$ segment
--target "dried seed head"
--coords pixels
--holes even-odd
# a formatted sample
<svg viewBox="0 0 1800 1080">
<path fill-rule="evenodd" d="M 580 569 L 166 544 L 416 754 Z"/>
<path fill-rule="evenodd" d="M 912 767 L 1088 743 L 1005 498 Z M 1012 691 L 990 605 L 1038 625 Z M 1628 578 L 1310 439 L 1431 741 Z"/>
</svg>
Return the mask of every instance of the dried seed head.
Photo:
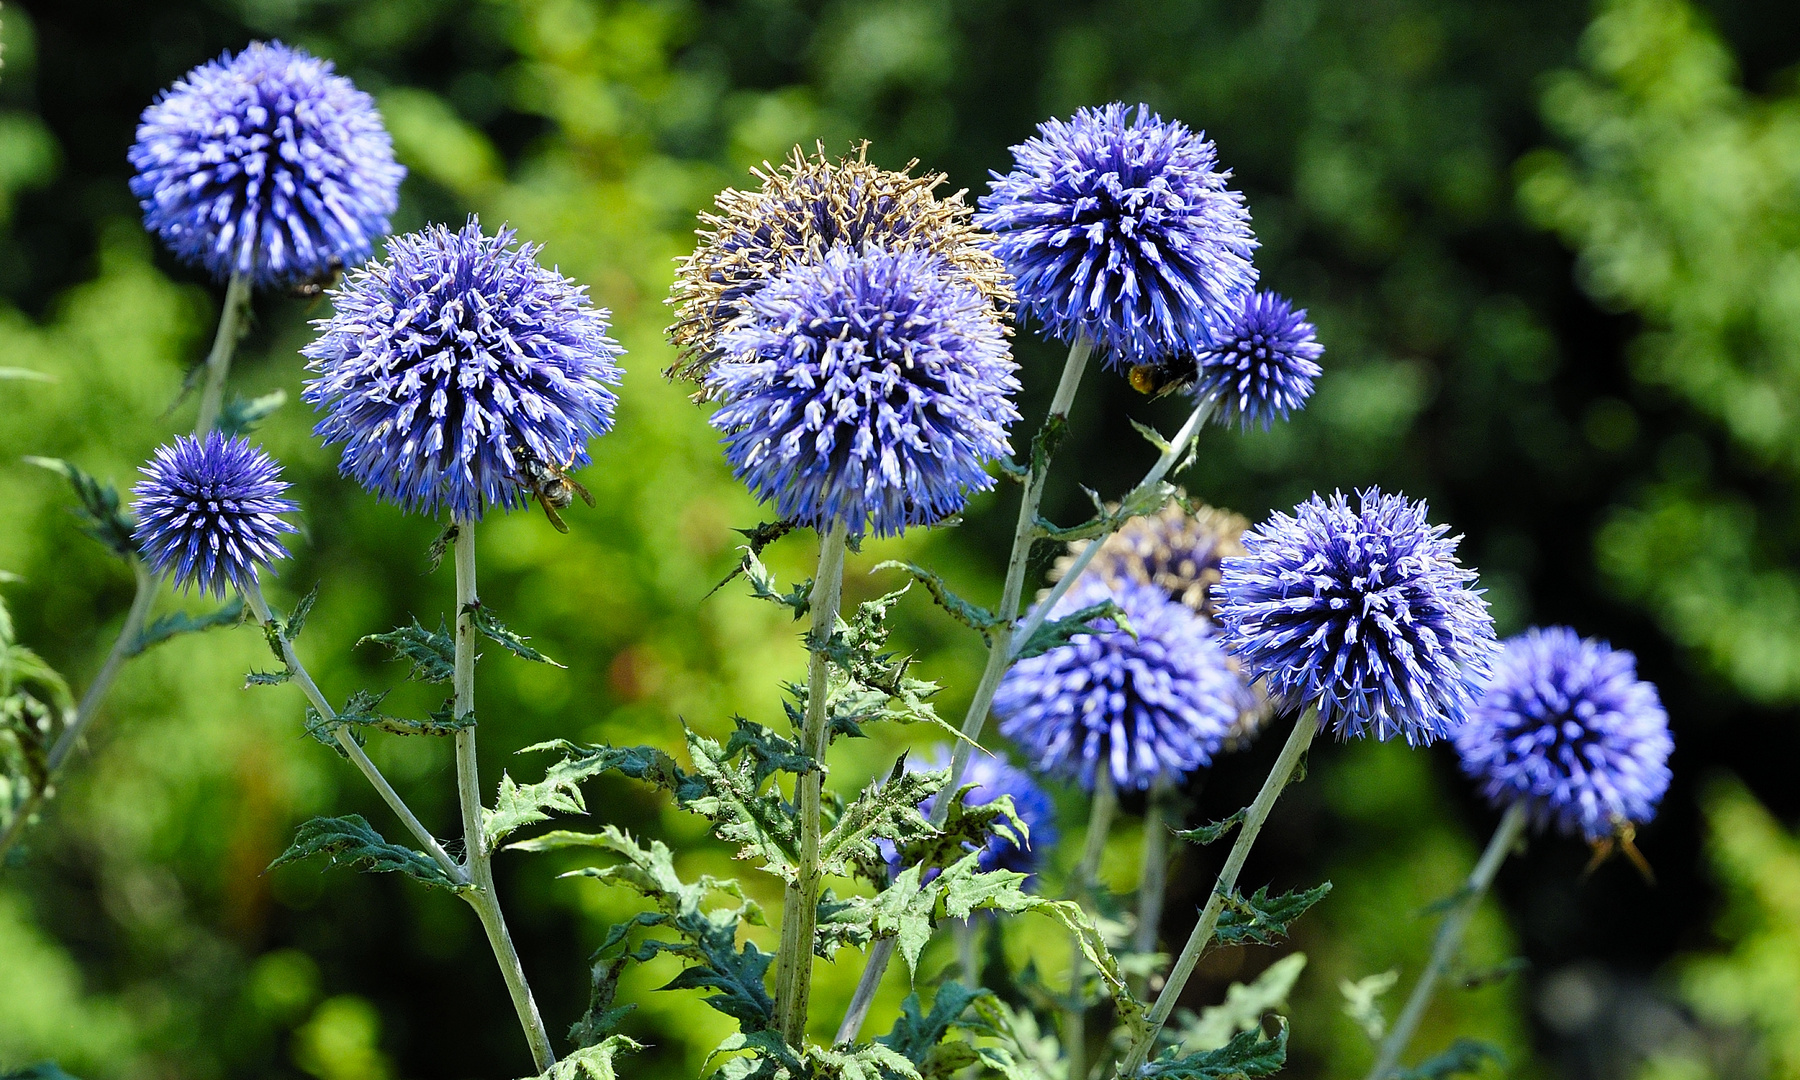
<svg viewBox="0 0 1800 1080">
<path fill-rule="evenodd" d="M 719 335 L 744 313 L 746 299 L 798 261 L 819 259 L 835 244 L 859 249 L 871 242 L 892 251 L 928 252 L 942 258 L 952 273 L 966 282 L 1003 313 L 1015 302 L 1010 280 L 999 260 L 982 245 L 961 191 L 941 199 L 933 192 L 947 180 L 943 173 L 910 176 L 915 161 L 897 173 L 868 163 L 865 142 L 851 155 L 835 161 L 827 157 L 821 143 L 810 157 L 795 147 L 785 165 L 751 170 L 762 186 L 754 192 L 727 188 L 716 197 L 717 213 L 702 213 L 701 244 L 680 264 L 669 301 L 676 309 L 676 320 L 666 333 L 681 352 L 666 376 L 701 383 L 721 355 Z"/>
</svg>

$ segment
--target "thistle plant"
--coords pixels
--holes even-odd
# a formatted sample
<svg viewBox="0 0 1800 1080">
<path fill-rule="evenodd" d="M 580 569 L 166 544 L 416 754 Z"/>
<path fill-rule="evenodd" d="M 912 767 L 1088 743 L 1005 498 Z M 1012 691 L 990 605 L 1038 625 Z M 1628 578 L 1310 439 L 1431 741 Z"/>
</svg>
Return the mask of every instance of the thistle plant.
<svg viewBox="0 0 1800 1080">
<path fill-rule="evenodd" d="M 480 599 L 475 540 L 489 514 L 539 505 L 565 533 L 593 440 L 613 429 L 622 379 L 609 314 L 511 230 L 435 224 L 385 242 L 402 175 L 372 101 L 320 59 L 264 43 L 195 69 L 146 111 L 131 156 L 146 223 L 180 259 L 229 284 L 195 429 L 153 452 L 128 510 L 111 489 L 56 461 L 82 495 L 88 528 L 137 571 L 140 592 L 117 645 L 81 702 L 0 623 L 0 716 L 8 773 L 5 848 L 35 810 L 124 658 L 179 632 L 253 621 L 277 664 L 249 682 L 302 690 L 306 733 L 358 769 L 406 836 L 394 841 L 356 814 L 306 821 L 277 865 L 317 856 L 454 892 L 480 921 L 541 1080 L 617 1077 L 635 1049 L 619 992 L 625 968 L 673 955 L 683 969 L 664 989 L 695 992 L 738 1026 L 708 1061 L 723 1080 L 921 1080 L 965 1073 L 1032 1080 L 1264 1078 L 1285 1064 L 1286 1034 L 1255 1021 L 1222 1046 L 1184 1046 L 1166 1024 L 1209 946 L 1278 940 L 1331 886 L 1244 895 L 1238 880 L 1254 843 L 1319 732 L 1423 746 L 1448 737 L 1503 818 L 1370 1076 L 1388 1080 L 1477 902 L 1529 822 L 1627 852 L 1669 784 L 1667 715 L 1628 655 L 1565 630 L 1535 631 L 1500 651 L 1476 575 L 1424 503 L 1374 489 L 1310 499 L 1255 526 L 1174 487 L 1204 425 L 1264 429 L 1304 408 L 1324 371 L 1318 330 L 1292 301 L 1260 288 L 1250 213 L 1213 143 L 1183 123 L 1116 103 L 1040 124 L 972 209 L 936 174 L 799 151 L 718 198 L 672 286 L 674 377 L 693 382 L 730 472 L 775 519 L 751 529 L 731 578 L 806 627 L 804 682 L 787 687 L 784 724 L 735 715 L 723 740 L 685 726 L 683 748 L 546 742 L 542 780 L 501 779 L 490 805 L 478 771 L 476 732 L 505 735 L 508 718 L 476 709 L 476 651 L 483 638 L 523 662 L 553 663 Z M 332 701 L 308 672 L 299 645 L 314 595 L 278 612 L 265 594 L 302 512 L 276 462 L 244 436 L 255 410 L 221 404 L 251 288 L 325 291 L 331 307 L 301 352 L 316 438 L 339 453 L 338 474 L 395 509 L 444 521 L 432 555 L 453 561 L 454 605 L 435 631 L 421 621 L 370 636 L 448 698 L 425 718 L 388 715 L 376 689 Z M 596 853 L 579 875 L 632 891 L 645 908 L 607 929 L 591 958 L 592 998 L 559 1054 L 511 937 L 491 866 L 499 849 Z M 1138 484 L 1065 527 L 1040 510 L 1094 354 L 1141 391 L 1183 395 L 1188 415 L 1172 439 L 1140 425 L 1157 456 Z M 888 561 L 900 589 L 846 606 L 845 569 L 865 540 L 897 538 L 975 514 L 1004 478 L 1021 490 L 999 601 L 983 607 L 929 566 Z M 649 785 L 783 889 L 770 953 L 751 929 L 771 921 L 739 881 L 679 873 L 674 851 L 589 812 L 582 785 L 606 773 Z M 914 586 L 981 639 L 986 658 L 960 725 L 936 712 L 937 687 L 890 644 L 890 616 Z M 1031 969 L 1006 974 L 1033 1004 L 1019 1007 L 982 988 L 976 935 L 1006 933 L 993 915 L 1048 917 L 1071 942 L 1067 984 L 1048 989 Z M 458 820 L 433 829 L 365 750 L 375 736 L 445 738 L 454 744 Z M 1196 926 L 1172 964 L 1157 953 L 1171 836 L 1209 845 L 1236 833 Z M 1275 720 L 1292 727 L 1254 802 L 1222 821 L 1183 829 L 1183 798 Z M 1123 792 L 1146 801 L 1136 928 L 1123 931 L 1097 872 Z M 929 1008 L 914 991 L 885 1035 L 861 1032 L 894 956 L 914 980 L 938 931 L 957 934 L 961 980 L 939 979 Z M 889 723 L 952 740 L 896 755 L 884 777 L 854 792 L 834 788 L 834 750 Z M 1010 348 L 1018 325 L 1069 346 L 1045 419 L 1028 440 L 1018 435 L 1023 372 Z M 814 964 L 862 951 L 865 966 L 842 1018 L 813 1008 Z M 784 584 L 762 561 L 767 547 L 796 532 L 818 538 L 812 579 Z M 211 613 L 146 621 L 160 582 L 222 603 Z M 1054 787 L 1075 786 L 1090 810 L 1084 829 L 1056 821 Z M 1034 604 L 1025 602 L 1040 540 L 1060 553 Z M 557 815 L 599 817 L 593 828 L 516 835 Z M 1080 846 L 1071 873 L 1048 857 L 1063 836 Z M 990 712 L 1013 754 L 982 744 Z M 1027 1009 L 1058 1016 L 1054 1040 Z"/>
</svg>

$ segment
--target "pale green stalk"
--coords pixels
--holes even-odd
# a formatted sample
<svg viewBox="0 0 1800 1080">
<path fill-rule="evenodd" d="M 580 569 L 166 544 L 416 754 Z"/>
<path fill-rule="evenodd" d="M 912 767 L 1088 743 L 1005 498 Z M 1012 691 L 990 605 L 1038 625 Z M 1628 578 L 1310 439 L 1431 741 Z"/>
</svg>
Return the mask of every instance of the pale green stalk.
<svg viewBox="0 0 1800 1080">
<path fill-rule="evenodd" d="M 196 438 L 203 438 L 215 425 L 223 404 L 225 386 L 236 347 L 242 335 L 243 322 L 249 310 L 251 287 L 249 275 L 235 272 L 229 280 L 220 321 L 206 363 L 206 369 L 194 434 Z"/>
<path fill-rule="evenodd" d="M 847 526 L 839 520 L 821 538 L 820 559 L 809 600 L 813 624 L 808 638 L 809 656 L 808 694 L 801 748 L 817 765 L 800 776 L 796 783 L 801 830 L 801 848 L 795 877 L 784 890 L 781 945 L 777 960 L 776 991 L 777 1022 L 784 1039 L 792 1046 L 801 1046 L 807 1025 L 818 901 L 823 883 L 819 859 L 824 761 L 829 741 L 828 695 L 831 667 L 826 650 L 834 632 L 839 609 L 847 539 Z"/>
<path fill-rule="evenodd" d="M 1173 781 L 1160 773 L 1153 782 L 1148 795 L 1143 826 L 1144 834 L 1138 894 L 1138 920 L 1133 939 L 1133 951 L 1140 954 L 1154 953 L 1156 949 L 1167 887 L 1169 863 L 1169 829 L 1167 823 L 1177 797 Z"/>
<path fill-rule="evenodd" d="M 1103 759 L 1097 763 L 1094 789 L 1082 856 L 1071 884 L 1072 899 L 1085 908 L 1092 907 L 1092 893 L 1117 803 L 1117 794 L 1109 762 Z M 1068 1080 L 1085 1080 L 1088 1073 L 1086 1058 L 1087 1041 L 1085 1024 L 1087 1005 L 1084 988 L 1086 964 L 1080 937 L 1072 934 L 1069 996 L 1064 1008 L 1062 1035 L 1069 1063 Z"/>
<path fill-rule="evenodd" d="M 1117 1073 L 1121 1077 L 1131 1077 L 1147 1061 L 1157 1037 L 1172 1012 L 1191 973 L 1211 939 L 1227 897 L 1234 892 L 1241 869 L 1276 800 L 1288 782 L 1319 729 L 1317 707 L 1308 707 L 1300 716 L 1256 798 L 1247 809 L 1233 845 L 1198 922 L 1170 972 L 1148 1016 L 1145 1029 L 1130 1048 Z"/>
<path fill-rule="evenodd" d="M 124 663 L 139 650 L 138 641 L 157 593 L 157 580 L 140 558 L 130 557 L 128 561 L 136 580 L 134 599 L 118 635 L 105 660 L 78 704 L 74 717 L 64 727 L 46 757 L 44 780 L 18 809 L 0 838 L 0 867 L 30 820 L 51 792 L 60 770 L 91 724 Z"/>
<path fill-rule="evenodd" d="M 1515 802 L 1507 809 L 1454 906 L 1444 919 L 1435 937 L 1432 956 L 1394 1026 L 1382 1044 L 1375 1064 L 1366 1080 L 1382 1080 L 1395 1070 L 1400 1057 L 1415 1032 L 1432 997 L 1436 984 L 1448 970 L 1470 921 L 1490 887 L 1501 865 L 1518 843 L 1527 822 L 1524 804 Z"/>
<path fill-rule="evenodd" d="M 506 984 L 539 1073 L 547 1072 L 555 1062 L 555 1055 L 500 908 L 483 831 L 483 809 L 476 752 L 475 725 L 471 723 L 455 735 L 456 766 L 465 845 L 465 864 L 470 885 L 460 893 L 473 907 L 481 921 Z M 473 612 L 478 603 L 473 521 L 455 522 L 456 632 L 454 662 L 454 716 L 460 720 L 474 717 L 474 670 L 476 635 Z"/>
</svg>

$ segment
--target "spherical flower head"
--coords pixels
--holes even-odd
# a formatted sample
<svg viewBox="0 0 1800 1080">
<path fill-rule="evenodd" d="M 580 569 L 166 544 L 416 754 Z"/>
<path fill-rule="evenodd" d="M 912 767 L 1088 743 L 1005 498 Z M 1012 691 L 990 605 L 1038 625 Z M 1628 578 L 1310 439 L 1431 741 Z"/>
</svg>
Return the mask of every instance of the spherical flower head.
<svg viewBox="0 0 1800 1080">
<path fill-rule="evenodd" d="M 934 192 L 946 181 L 943 173 L 910 176 L 911 165 L 901 171 L 884 170 L 866 161 L 867 143 L 840 161 L 827 158 L 822 146 L 809 158 L 797 146 L 783 165 L 752 171 L 762 184 L 758 191 L 725 190 L 716 197 L 717 213 L 702 213 L 701 244 L 679 267 L 669 302 L 677 308 L 676 323 L 667 330 L 681 355 L 665 375 L 702 383 L 714 364 L 723 357 L 720 336 L 745 313 L 747 299 L 798 262 L 818 262 L 833 245 L 931 253 L 941 257 L 948 270 L 1003 311 L 1014 302 L 1010 281 L 999 260 L 983 246 L 960 192 L 940 199 Z"/>
<path fill-rule="evenodd" d="M 1185 496 L 1177 492 L 1159 512 L 1131 518 L 1116 531 L 1107 536 L 1084 572 L 1114 586 L 1127 582 L 1158 586 L 1196 613 L 1212 618 L 1216 613 L 1208 593 L 1218 580 L 1222 558 L 1243 553 L 1242 537 L 1249 524 L 1241 515 L 1202 504 L 1191 506 Z M 1059 580 L 1091 541 L 1074 541 L 1052 567 L 1051 580 Z"/>
<path fill-rule="evenodd" d="M 963 800 L 964 806 L 975 807 L 989 804 L 1006 795 L 1011 798 L 1015 814 L 1029 831 L 1023 848 L 998 833 L 990 835 L 976 860 L 979 871 L 1007 870 L 1030 875 L 1035 873 L 1043 852 L 1053 848 L 1058 839 L 1054 807 L 1049 798 L 1028 772 L 1012 764 L 1003 754 L 977 750 L 968 761 L 958 787 L 974 786 Z M 930 754 L 908 759 L 908 771 L 924 772 L 949 770 L 952 756 L 941 747 Z M 877 841 L 888 860 L 890 872 L 897 875 L 902 868 L 899 852 L 890 841 Z M 919 811 L 929 819 L 941 793 L 920 802 Z"/>
<path fill-rule="evenodd" d="M 1216 415 L 1226 423 L 1236 418 L 1245 428 L 1256 423 L 1267 429 L 1275 418 L 1286 419 L 1291 412 L 1302 408 L 1322 370 L 1317 361 L 1324 354 L 1304 309 L 1296 310 L 1288 300 L 1267 291 L 1254 294 L 1221 328 L 1213 343 L 1200 351 L 1196 358 L 1197 375 L 1194 391 L 1199 399 L 1216 398 Z"/>
<path fill-rule="evenodd" d="M 1454 738 L 1464 770 L 1481 784 L 1483 794 L 1498 808 L 1522 802 L 1538 826 L 1554 823 L 1559 830 L 1598 842 L 1651 819 L 1672 778 L 1667 762 L 1673 747 L 1666 713 L 1654 685 L 1637 677 L 1635 656 L 1601 641 L 1582 638 L 1568 627 L 1531 630 L 1506 642 L 1484 694 Z"/>
<path fill-rule="evenodd" d="M 129 183 L 143 210 L 146 224 L 176 256 L 221 278 L 238 273 L 265 287 L 323 275 L 368 258 L 375 240 L 387 233 L 405 168 L 395 163 L 390 140 L 372 98 L 334 71 L 331 63 L 277 42 L 254 42 L 236 56 L 227 53 L 192 70 L 145 110 L 128 156 L 137 173 Z"/>
<path fill-rule="evenodd" d="M 720 432 L 734 472 L 762 500 L 774 503 L 779 516 L 824 531 L 841 521 L 852 535 L 895 536 L 910 526 L 935 523 L 961 510 L 971 493 L 994 485 L 985 464 L 1011 454 L 1006 430 L 1020 417 L 1010 398 L 1019 389 L 1007 341 L 991 303 L 936 256 L 923 252 L 837 246 L 815 263 L 796 264 L 746 300 L 746 317 L 720 338 L 725 357 L 708 375 L 705 387 L 722 403 L 710 421 Z"/>
<path fill-rule="evenodd" d="M 1461 723 L 1483 684 L 1496 648 L 1491 618 L 1472 571 L 1463 568 L 1454 555 L 1460 539 L 1428 521 L 1426 504 L 1371 489 L 1359 493 L 1355 507 L 1340 493 L 1326 501 L 1315 495 L 1289 515 L 1278 513 L 1244 535 L 1245 555 L 1225 558 L 1215 590 L 1227 647 L 1272 697 L 1292 705 L 1317 704 L 1322 724 L 1344 738 L 1371 735 L 1382 741 L 1399 734 L 1416 746 L 1447 735 Z"/>
<path fill-rule="evenodd" d="M 154 457 L 140 470 L 145 478 L 134 487 L 136 522 L 134 538 L 153 574 L 169 574 L 179 586 L 222 597 L 255 586 L 261 568 L 286 554 L 278 538 L 296 529 L 279 515 L 298 511 L 298 507 L 282 495 L 291 486 L 280 479 L 280 467 L 267 454 L 241 437 L 228 438 L 215 429 L 201 439 L 182 436 L 156 450 Z"/>
<path fill-rule="evenodd" d="M 1073 778 L 1092 791 L 1098 769 L 1106 768 L 1119 788 L 1143 790 L 1160 776 L 1174 780 L 1211 762 L 1240 716 L 1252 705 L 1247 687 L 1234 671 L 1208 622 L 1156 587 L 1129 582 L 1115 587 L 1085 575 L 1059 602 L 1051 615 L 1061 617 L 1110 599 L 1123 610 L 1136 638 L 1109 619 L 1094 622 L 1096 633 L 1074 635 L 1067 644 L 1015 663 L 1005 676 L 992 702 L 1002 732 L 1019 747 L 1035 770 Z"/>
<path fill-rule="evenodd" d="M 994 233 L 993 249 L 1016 278 L 1020 304 L 1042 322 L 1049 336 L 1070 342 L 1082 336 L 1106 351 L 1109 363 L 1137 364 L 1195 352 L 1208 344 L 1254 286 L 1257 274 L 1250 260 L 1256 245 L 1242 195 L 1225 187 L 1231 173 L 1218 169 L 1215 144 L 1178 121 L 1164 121 L 1143 104 L 1134 110 L 1117 103 L 1040 124 L 1037 136 L 1013 148 L 1014 171 L 995 175 L 974 222 Z"/>
<path fill-rule="evenodd" d="M 391 240 L 385 259 L 352 273 L 332 295 L 334 314 L 314 322 L 321 335 L 302 350 L 317 377 L 306 382 L 303 398 L 325 414 L 313 431 L 329 444 L 343 443 L 340 472 L 404 509 L 432 515 L 445 508 L 458 521 L 477 521 L 490 506 L 512 509 L 530 498 L 521 469 L 531 463 L 567 470 L 589 462 L 586 443 L 612 427 L 620 348 L 608 335 L 608 312 L 590 305 L 585 288 L 536 262 L 538 246 L 516 245 L 510 228 L 488 237 L 473 218 L 458 232 L 439 225 Z"/>
</svg>

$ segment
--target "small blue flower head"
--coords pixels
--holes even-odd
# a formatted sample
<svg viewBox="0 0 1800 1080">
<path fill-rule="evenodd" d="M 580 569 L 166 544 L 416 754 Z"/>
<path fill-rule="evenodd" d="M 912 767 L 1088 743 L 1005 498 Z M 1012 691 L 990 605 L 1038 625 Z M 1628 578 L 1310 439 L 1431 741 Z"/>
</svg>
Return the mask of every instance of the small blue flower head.
<svg viewBox="0 0 1800 1080">
<path fill-rule="evenodd" d="M 1052 610 L 1057 618 L 1112 599 L 1125 612 L 1136 638 L 1107 619 L 1095 622 L 1097 633 L 1074 635 L 1067 644 L 1016 663 L 1006 674 L 992 704 L 1002 733 L 1018 745 L 1035 770 L 1073 778 L 1092 791 L 1098 768 L 1108 768 L 1117 787 L 1142 791 L 1161 775 L 1175 780 L 1210 763 L 1241 716 L 1256 705 L 1249 689 L 1232 668 L 1208 622 L 1156 586 L 1127 582 L 1111 587 L 1097 578 L 1083 577 Z"/>
<path fill-rule="evenodd" d="M 1483 697 L 1454 737 L 1464 770 L 1481 784 L 1483 794 L 1497 807 L 1523 801 L 1537 826 L 1553 823 L 1564 833 L 1581 833 L 1590 842 L 1604 841 L 1651 819 L 1672 778 L 1667 762 L 1673 748 L 1666 714 L 1654 685 L 1637 677 L 1634 655 L 1562 627 L 1532 630 L 1507 642 Z"/>
<path fill-rule="evenodd" d="M 490 505 L 510 509 L 528 500 L 522 469 L 533 462 L 565 469 L 588 464 L 587 442 L 612 427 L 620 348 L 608 335 L 608 312 L 592 307 L 583 287 L 536 262 L 537 246 L 515 244 L 510 228 L 488 237 L 473 218 L 458 232 L 438 224 L 391 240 L 386 259 L 354 272 L 332 294 L 334 314 L 314 323 L 321 335 L 302 350 L 317 377 L 306 382 L 303 398 L 324 413 L 314 434 L 344 447 L 339 471 L 408 511 L 432 514 L 446 508 L 457 521 L 477 521 Z"/>
<path fill-rule="evenodd" d="M 370 256 L 374 240 L 386 234 L 405 169 L 394 161 L 391 142 L 371 97 L 334 72 L 331 63 L 276 42 L 254 42 L 234 57 L 228 53 L 189 72 L 144 112 L 128 157 L 136 172 L 130 187 L 144 210 L 145 223 L 182 261 L 203 267 L 219 279 L 243 273 L 259 286 L 284 284 L 359 263 Z"/>
<path fill-rule="evenodd" d="M 991 803 L 1005 795 L 1011 798 L 1016 815 L 1028 830 L 1027 847 L 1021 848 L 1002 835 L 991 835 L 976 861 L 980 871 L 1006 870 L 1030 875 L 1036 872 L 1042 853 L 1053 848 L 1058 838 L 1053 803 L 1028 772 L 1010 763 L 1003 754 L 978 751 L 969 759 L 958 787 L 973 785 L 963 804 L 973 808 Z M 929 755 L 907 760 L 908 771 L 940 771 L 949 769 L 952 756 L 941 747 Z M 877 841 L 886 856 L 892 874 L 901 871 L 900 854 L 890 841 Z M 919 805 L 920 812 L 929 818 L 941 793 L 928 798 Z"/>
<path fill-rule="evenodd" d="M 256 584 L 260 569 L 286 554 L 278 538 L 296 529 L 279 515 L 298 511 L 298 507 L 282 495 L 291 486 L 280 479 L 280 467 L 264 452 L 239 436 L 230 438 L 213 429 L 202 440 L 179 435 L 171 445 L 162 446 L 141 470 L 144 477 L 134 488 L 137 523 L 133 536 L 153 574 L 169 574 L 177 584 L 221 597 Z"/>
<path fill-rule="evenodd" d="M 1039 124 L 1038 136 L 1012 148 L 1016 166 L 1008 175 L 993 174 L 991 193 L 982 197 L 975 224 L 996 233 L 992 247 L 1016 278 L 1020 305 L 1042 321 L 1049 336 L 1069 342 L 1082 335 L 1106 351 L 1110 364 L 1138 364 L 1195 352 L 1207 345 L 1241 305 L 1258 278 L 1250 258 L 1256 246 L 1242 195 L 1225 187 L 1231 173 L 1218 169 L 1215 144 L 1178 121 L 1164 121 L 1143 104 L 1134 110 L 1117 103 Z"/>
<path fill-rule="evenodd" d="M 1197 354 L 1197 378 L 1194 391 L 1200 400 L 1216 396 L 1218 418 L 1227 423 L 1236 418 L 1246 428 L 1258 422 L 1266 430 L 1277 416 L 1285 420 L 1291 412 L 1303 408 L 1322 369 L 1317 362 L 1324 352 L 1304 309 L 1296 310 L 1287 299 L 1269 291 L 1255 293 L 1221 329 L 1215 341 Z"/>
<path fill-rule="evenodd" d="M 1415 745 L 1448 735 L 1461 723 L 1486 679 L 1496 646 L 1486 601 L 1454 554 L 1460 539 L 1428 521 L 1426 504 L 1371 489 L 1359 493 L 1355 507 L 1340 493 L 1326 501 L 1315 495 L 1289 515 L 1278 513 L 1243 536 L 1246 554 L 1225 559 L 1214 592 L 1228 648 L 1242 661 L 1247 678 L 1262 680 L 1270 696 L 1291 705 L 1317 704 L 1321 722 L 1344 739 L 1369 734 L 1382 741 L 1399 734 Z"/>
<path fill-rule="evenodd" d="M 993 486 L 986 464 L 1010 454 L 1007 429 L 1020 417 L 1010 397 L 1019 389 L 1004 330 L 990 301 L 929 252 L 838 246 L 817 261 L 794 264 L 746 300 L 747 314 L 720 338 L 725 358 L 706 375 L 706 391 L 722 403 L 710 421 L 720 432 L 735 475 L 781 516 L 822 531 L 841 521 L 852 535 L 894 536 L 911 526 L 934 523 L 963 509 L 970 494 Z"/>
</svg>

